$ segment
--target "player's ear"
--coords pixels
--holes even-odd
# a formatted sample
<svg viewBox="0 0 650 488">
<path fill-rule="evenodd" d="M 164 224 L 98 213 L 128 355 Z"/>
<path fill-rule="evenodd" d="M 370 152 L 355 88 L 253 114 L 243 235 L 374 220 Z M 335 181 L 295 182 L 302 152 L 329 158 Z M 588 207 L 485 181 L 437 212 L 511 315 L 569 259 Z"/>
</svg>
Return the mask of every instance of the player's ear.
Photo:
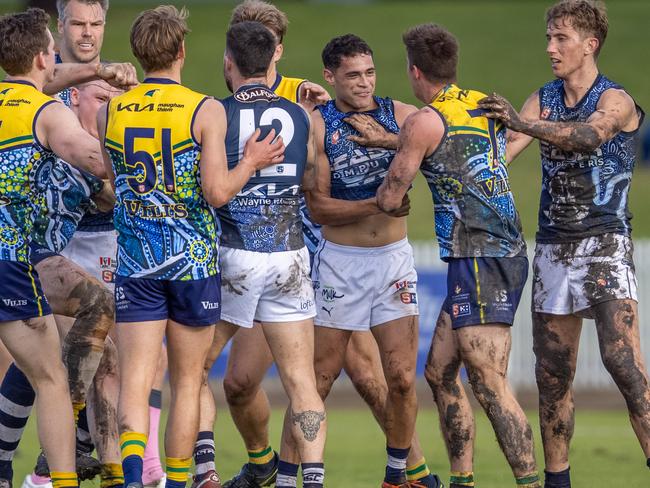
<svg viewBox="0 0 650 488">
<path fill-rule="evenodd" d="M 57 30 L 60 35 L 64 34 L 63 33 L 63 30 L 64 24 L 60 17 L 57 20 Z"/>
<path fill-rule="evenodd" d="M 72 105 L 77 106 L 79 105 L 79 89 L 76 87 L 71 87 L 70 90 L 70 101 Z"/>
<path fill-rule="evenodd" d="M 592 37 L 585 39 L 584 45 L 585 47 L 585 54 L 590 55 L 595 55 L 599 45 L 599 42 L 597 38 Z"/>
<path fill-rule="evenodd" d="M 329 85 L 334 86 L 334 73 L 325 67 L 323 71 L 323 76 Z"/>
<path fill-rule="evenodd" d="M 276 63 L 280 60 L 283 54 L 283 44 L 279 42 L 276 46 L 274 53 L 273 60 L 271 60 L 275 63 Z"/>
<path fill-rule="evenodd" d="M 184 40 L 183 40 L 179 49 L 179 51 L 177 55 L 177 59 L 182 60 L 180 59 L 185 59 L 185 53 L 186 55 L 185 49 L 185 45 Z"/>
<path fill-rule="evenodd" d="M 47 54 L 41 51 L 34 57 L 33 64 L 38 70 L 45 70 L 47 67 L 46 58 Z"/>
</svg>

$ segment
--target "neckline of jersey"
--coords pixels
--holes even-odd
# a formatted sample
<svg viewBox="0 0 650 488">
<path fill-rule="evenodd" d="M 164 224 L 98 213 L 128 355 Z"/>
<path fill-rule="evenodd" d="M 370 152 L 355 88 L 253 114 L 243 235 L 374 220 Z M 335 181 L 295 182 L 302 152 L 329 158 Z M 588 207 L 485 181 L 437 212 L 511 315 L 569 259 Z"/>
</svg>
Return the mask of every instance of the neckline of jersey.
<svg viewBox="0 0 650 488">
<path fill-rule="evenodd" d="M 181 84 L 177 82 L 168 78 L 155 78 L 151 77 L 153 78 L 145 78 L 142 83 L 153 84 L 174 84 L 178 85 Z"/>
<path fill-rule="evenodd" d="M 20 84 L 30 86 L 34 88 L 36 88 L 36 86 L 31 82 L 24 80 L 9 80 L 6 79 L 2 80 L 2 84 L 3 83 Z"/>
<path fill-rule="evenodd" d="M 591 86 L 579 101 L 572 106 L 567 105 L 566 100 L 565 84 L 563 79 L 561 85 L 562 95 L 561 99 L 564 107 L 570 110 L 574 110 L 580 108 L 585 102 L 590 94 L 596 86 L 602 79 L 603 75 L 599 72 L 597 76 Z"/>
</svg>

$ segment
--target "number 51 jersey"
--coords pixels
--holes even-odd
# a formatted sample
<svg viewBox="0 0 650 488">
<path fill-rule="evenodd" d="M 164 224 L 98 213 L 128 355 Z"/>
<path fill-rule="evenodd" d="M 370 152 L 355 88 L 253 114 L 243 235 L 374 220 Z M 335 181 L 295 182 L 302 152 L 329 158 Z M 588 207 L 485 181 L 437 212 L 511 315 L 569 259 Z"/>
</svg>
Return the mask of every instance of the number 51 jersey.
<svg viewBox="0 0 650 488">
<path fill-rule="evenodd" d="M 130 277 L 178 281 L 202 279 L 217 274 L 218 258 L 215 215 L 213 211 L 202 195 L 199 164 L 201 147 L 194 137 L 192 129 L 195 114 L 207 97 L 197 93 L 171 80 L 150 78 L 146 80 L 138 87 L 114 99 L 109 103 L 105 146 L 111 158 L 115 176 L 116 198 L 114 221 L 118 236 L 118 258 L 117 275 Z"/>
<path fill-rule="evenodd" d="M 241 86 L 232 96 L 222 100 L 227 116 L 228 127 L 226 137 L 226 149 L 229 169 L 235 168 L 241 158 L 246 142 L 257 128 L 261 128 L 261 138 L 266 137 L 272 128 L 281 136 L 285 145 L 284 161 L 258 171 L 231 202 L 217 210 L 221 226 L 221 244 L 226 247 L 266 253 L 295 250 L 304 247 L 302 220 L 300 212 L 300 190 L 306 162 L 310 122 L 306 113 L 299 105 L 277 95 L 262 83 Z"/>
</svg>

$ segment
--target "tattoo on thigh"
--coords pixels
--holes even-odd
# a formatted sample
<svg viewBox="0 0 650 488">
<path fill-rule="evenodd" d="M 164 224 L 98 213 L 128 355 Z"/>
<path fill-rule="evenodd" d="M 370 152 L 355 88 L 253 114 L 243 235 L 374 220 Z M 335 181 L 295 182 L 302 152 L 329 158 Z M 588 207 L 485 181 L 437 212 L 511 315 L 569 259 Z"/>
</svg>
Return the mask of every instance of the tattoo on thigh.
<svg viewBox="0 0 650 488">
<path fill-rule="evenodd" d="M 299 424 L 301 430 L 306 441 L 313 442 L 317 437 L 321 424 L 326 418 L 325 411 L 321 412 L 310 410 L 296 413 L 292 411 L 292 417 L 291 415 L 292 424 Z"/>
</svg>

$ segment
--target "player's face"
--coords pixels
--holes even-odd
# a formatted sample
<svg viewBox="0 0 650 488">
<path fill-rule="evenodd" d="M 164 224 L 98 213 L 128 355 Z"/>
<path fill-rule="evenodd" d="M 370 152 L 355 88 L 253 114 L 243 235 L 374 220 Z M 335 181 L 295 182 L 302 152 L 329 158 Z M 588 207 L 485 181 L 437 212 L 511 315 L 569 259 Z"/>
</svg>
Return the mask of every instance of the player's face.
<svg viewBox="0 0 650 488">
<path fill-rule="evenodd" d="M 549 56 L 553 73 L 557 78 L 565 78 L 584 65 L 585 60 L 593 56 L 593 41 L 596 39 L 586 37 L 573 27 L 570 19 L 564 18 L 562 19 L 555 19 L 548 24 L 546 33 L 547 41 L 547 46 L 546 51 Z"/>
<path fill-rule="evenodd" d="M 365 54 L 360 54 L 354 56 L 346 57 L 342 57 L 340 66 L 335 71 L 325 70 L 325 77 L 329 84 L 334 87 L 337 100 L 346 104 L 353 110 L 361 111 L 371 109 L 374 105 L 374 101 L 373 97 L 376 83 L 376 72 L 372 56 Z"/>
<path fill-rule="evenodd" d="M 77 0 L 71 0 L 65 8 L 64 19 L 58 21 L 58 30 L 61 36 L 61 43 L 60 47 L 62 55 L 67 61 L 86 63 L 98 60 L 103 41 L 105 21 L 105 14 L 99 3 L 88 4 L 82 3 Z"/>
<path fill-rule="evenodd" d="M 108 102 L 114 97 L 123 92 L 111 86 L 103 80 L 99 80 L 86 83 L 78 88 L 73 90 L 71 100 L 73 109 L 77 116 L 82 127 L 93 136 L 98 138 L 97 119 L 97 115 L 98 111 L 102 105 Z"/>
</svg>

